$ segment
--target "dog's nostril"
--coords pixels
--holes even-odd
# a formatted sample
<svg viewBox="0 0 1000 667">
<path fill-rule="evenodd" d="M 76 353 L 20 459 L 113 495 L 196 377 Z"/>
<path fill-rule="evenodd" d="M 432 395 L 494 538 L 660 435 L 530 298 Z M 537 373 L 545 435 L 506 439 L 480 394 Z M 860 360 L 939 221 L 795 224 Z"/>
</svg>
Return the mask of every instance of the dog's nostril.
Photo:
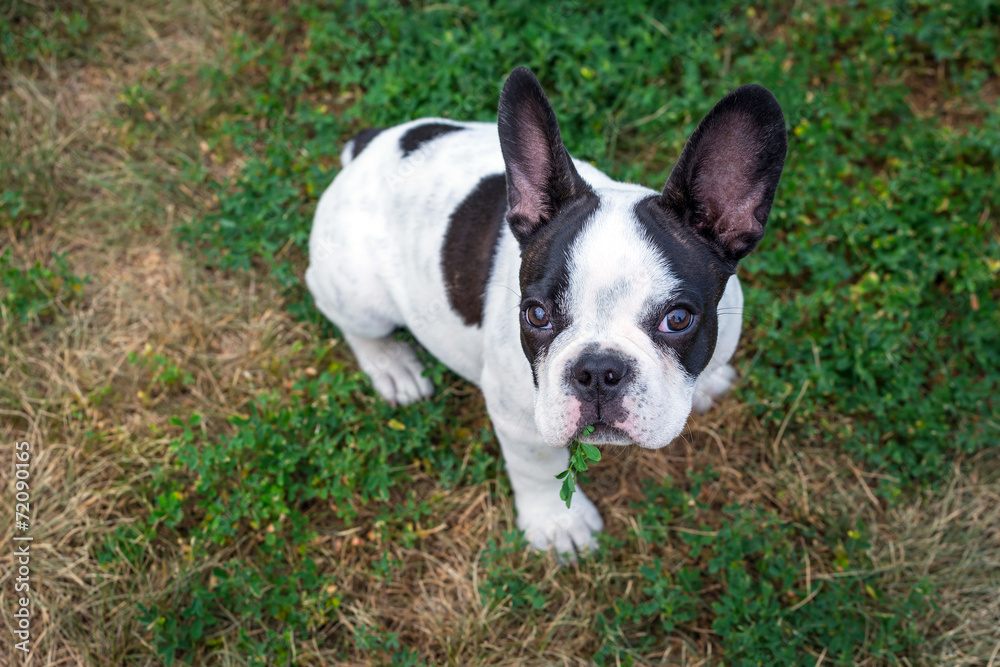
<svg viewBox="0 0 1000 667">
<path fill-rule="evenodd" d="M 587 354 L 578 359 L 572 369 L 572 377 L 578 388 L 588 390 L 615 387 L 625 379 L 629 371 L 627 363 L 617 356 L 604 354 Z"/>
</svg>

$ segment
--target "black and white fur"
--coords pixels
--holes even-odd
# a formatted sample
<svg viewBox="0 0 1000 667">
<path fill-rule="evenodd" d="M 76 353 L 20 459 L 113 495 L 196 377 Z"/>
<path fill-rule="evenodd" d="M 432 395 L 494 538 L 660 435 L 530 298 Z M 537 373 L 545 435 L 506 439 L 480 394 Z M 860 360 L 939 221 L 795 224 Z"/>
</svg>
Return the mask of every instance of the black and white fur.
<svg viewBox="0 0 1000 667">
<path fill-rule="evenodd" d="M 721 100 L 690 137 L 662 192 L 614 181 L 589 164 L 571 158 L 562 143 L 555 115 L 533 73 L 520 67 L 509 76 L 500 97 L 498 125 L 426 118 L 383 130 L 366 130 L 347 144 L 342 153 L 343 169 L 321 198 L 312 229 L 306 282 L 320 311 L 339 327 L 377 391 L 389 401 L 404 405 L 434 392 L 411 347 L 393 339 L 393 332 L 404 325 L 431 354 L 482 389 L 515 495 L 519 526 L 534 547 L 568 553 L 593 546 L 603 522 L 593 503 L 580 492 L 568 510 L 559 497 L 557 474 L 567 467 L 567 445 L 594 425 L 585 442 L 662 448 L 681 434 L 691 410 L 704 411 L 729 388 L 736 374 L 728 363 L 738 344 L 743 300 L 735 266 L 761 239 L 786 155 L 785 123 L 778 101 L 763 86 L 743 86 Z"/>
</svg>

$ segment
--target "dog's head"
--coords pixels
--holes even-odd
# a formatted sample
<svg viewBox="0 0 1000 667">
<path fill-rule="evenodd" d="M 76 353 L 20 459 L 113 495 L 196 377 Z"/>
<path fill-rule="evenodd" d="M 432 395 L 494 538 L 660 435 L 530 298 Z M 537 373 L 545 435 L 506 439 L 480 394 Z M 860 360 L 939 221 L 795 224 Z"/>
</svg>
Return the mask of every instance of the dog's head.
<svg viewBox="0 0 1000 667">
<path fill-rule="evenodd" d="M 562 447 L 594 426 L 585 442 L 663 447 L 681 433 L 691 409 L 696 379 L 712 358 L 718 333 L 717 306 L 735 266 L 761 239 L 786 155 L 785 122 L 779 105 L 769 90 L 757 85 L 743 86 L 723 98 L 693 132 L 661 193 L 596 177 L 584 181 L 564 147 L 554 113 L 536 77 L 524 67 L 512 72 L 501 93 L 498 126 L 505 164 L 509 210 L 507 221 L 521 248 L 521 342 L 536 381 L 535 413 L 537 429 L 549 444 Z"/>
</svg>

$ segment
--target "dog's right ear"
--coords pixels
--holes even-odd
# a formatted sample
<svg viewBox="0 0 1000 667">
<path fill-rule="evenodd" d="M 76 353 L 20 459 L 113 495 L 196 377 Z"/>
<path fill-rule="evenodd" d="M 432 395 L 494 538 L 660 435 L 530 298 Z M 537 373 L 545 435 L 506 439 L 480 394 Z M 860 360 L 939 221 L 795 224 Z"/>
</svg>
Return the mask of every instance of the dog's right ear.
<svg viewBox="0 0 1000 667">
<path fill-rule="evenodd" d="M 590 190 L 576 170 L 562 142 L 556 116 L 540 84 L 532 72 L 524 67 L 519 67 L 510 74 L 501 92 L 498 115 L 499 138 L 506 168 L 506 178 L 509 209 L 507 219 L 515 237 L 521 244 L 536 231 L 555 216 L 568 201 Z"/>
<path fill-rule="evenodd" d="M 726 260 L 733 265 L 751 251 L 761 240 L 785 160 L 787 148 L 785 122 L 780 105 L 770 91 L 759 85 L 745 85 L 728 94 L 706 116 L 689 139 L 664 188 L 662 202 L 680 214 L 682 219 Z"/>
</svg>

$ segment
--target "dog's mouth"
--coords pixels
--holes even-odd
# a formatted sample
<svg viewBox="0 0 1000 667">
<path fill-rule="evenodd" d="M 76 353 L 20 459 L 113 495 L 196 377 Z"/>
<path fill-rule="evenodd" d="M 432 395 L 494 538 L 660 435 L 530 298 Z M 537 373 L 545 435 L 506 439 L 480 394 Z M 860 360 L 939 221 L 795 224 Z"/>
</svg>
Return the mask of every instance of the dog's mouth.
<svg viewBox="0 0 1000 667">
<path fill-rule="evenodd" d="M 607 423 L 602 418 L 598 418 L 597 420 L 590 424 L 581 427 L 575 437 L 579 442 L 596 445 L 628 445 L 635 444 L 631 437 L 623 430 Z"/>
</svg>

